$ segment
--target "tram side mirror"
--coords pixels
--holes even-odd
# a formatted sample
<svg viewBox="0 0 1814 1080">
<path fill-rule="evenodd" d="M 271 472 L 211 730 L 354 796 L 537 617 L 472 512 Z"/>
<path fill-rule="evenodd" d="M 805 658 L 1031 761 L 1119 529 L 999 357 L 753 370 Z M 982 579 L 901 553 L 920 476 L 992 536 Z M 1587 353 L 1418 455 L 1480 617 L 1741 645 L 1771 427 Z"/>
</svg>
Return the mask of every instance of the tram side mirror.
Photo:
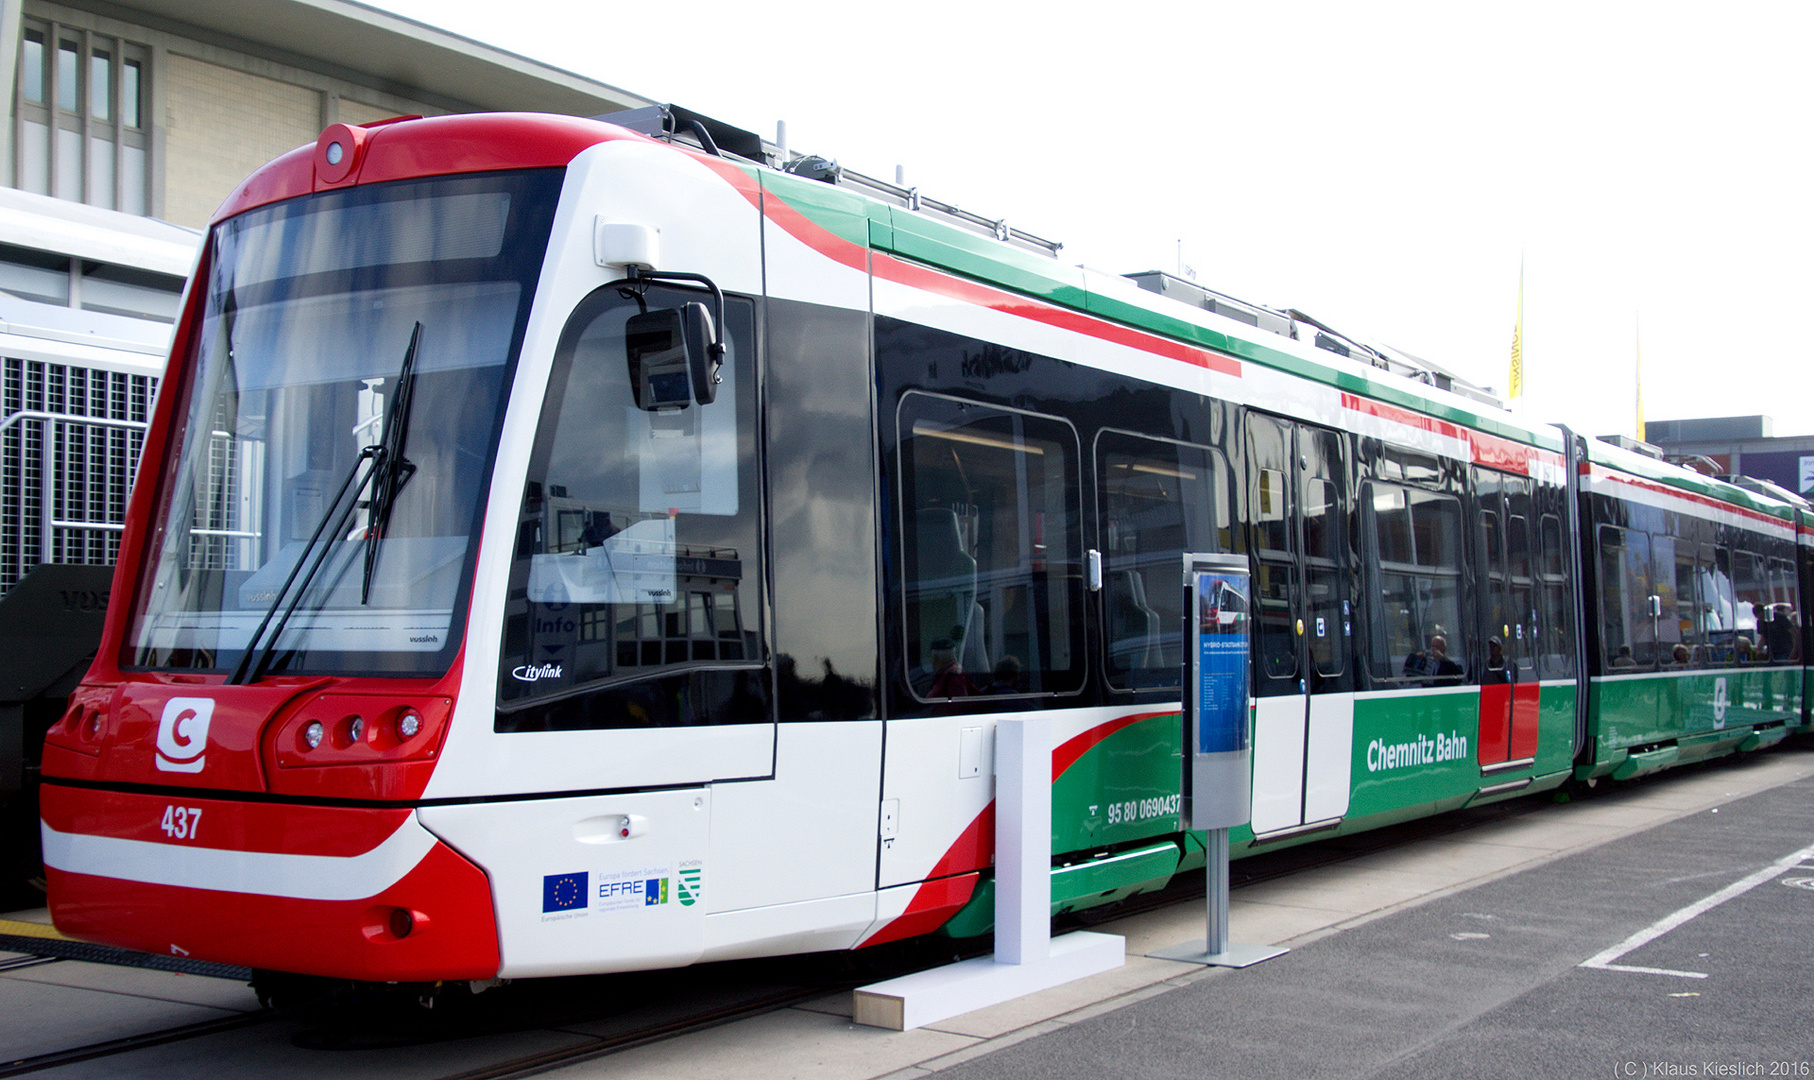
<svg viewBox="0 0 1814 1080">
<path fill-rule="evenodd" d="M 720 366 L 714 354 L 715 331 L 710 313 L 703 303 L 689 303 L 678 309 L 656 309 L 631 316 L 626 326 L 626 356 L 630 381 L 639 407 L 646 411 L 675 411 L 696 403 L 706 405 L 715 401 Z"/>
<path fill-rule="evenodd" d="M 689 367 L 680 311 L 672 309 L 659 309 L 639 313 L 630 317 L 626 326 L 626 355 L 630 381 L 638 406 L 645 411 L 666 411 L 684 409 L 692 402 Z"/>
<path fill-rule="evenodd" d="M 682 307 L 683 334 L 695 402 L 703 406 L 714 402 L 720 377 L 722 346 L 714 346 L 717 336 L 709 310 L 703 303 L 693 302 Z"/>
</svg>

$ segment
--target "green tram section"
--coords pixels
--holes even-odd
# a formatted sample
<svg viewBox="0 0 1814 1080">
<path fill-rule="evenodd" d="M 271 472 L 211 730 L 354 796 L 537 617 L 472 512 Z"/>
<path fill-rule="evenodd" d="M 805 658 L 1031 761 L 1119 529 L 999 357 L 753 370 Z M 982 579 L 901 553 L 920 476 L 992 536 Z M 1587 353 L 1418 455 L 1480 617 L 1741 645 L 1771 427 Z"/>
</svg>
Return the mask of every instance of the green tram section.
<svg viewBox="0 0 1814 1080">
<path fill-rule="evenodd" d="M 1480 695 L 1477 687 L 1360 696 L 1356 704 L 1352 767 L 1354 780 L 1349 813 L 1332 827 L 1258 840 L 1247 825 L 1230 830 L 1230 853 L 1235 858 L 1360 832 L 1468 807 L 1555 790 L 1571 779 L 1629 779 L 1678 764 L 1771 747 L 1786 736 L 1800 709 L 1801 666 L 1738 673 L 1706 673 L 1691 677 L 1648 676 L 1596 681 L 1590 708 L 1598 720 L 1597 757 L 1577 764 L 1572 750 L 1578 697 L 1573 685 L 1543 686 L 1540 700 L 1538 752 L 1528 765 L 1484 777 L 1475 752 Z M 1071 852 L 1053 859 L 1051 914 L 1082 911 L 1164 888 L 1177 875 L 1203 868 L 1204 835 L 1182 831 L 1176 809 L 1179 715 L 1150 717 L 1105 739 L 1054 780 L 1052 850 Z M 951 937 L 972 937 L 992 929 L 994 882 L 986 873 L 969 901 L 941 930 Z M 1726 723 L 1717 727 L 1711 702 L 1684 708 L 1667 727 L 1658 720 L 1699 685 L 1709 688 L 1723 677 L 1733 689 Z M 1126 813 L 1110 823 L 1105 798 L 1155 816 L 1130 822 Z"/>
<path fill-rule="evenodd" d="M 1802 546 L 1814 515 L 1718 480 L 1694 474 L 1596 440 L 1585 440 L 1585 466 L 1593 481 L 1582 497 L 1582 536 L 1588 628 L 1584 651 L 1590 663 L 1586 741 L 1574 772 L 1578 780 L 1621 780 L 1736 751 L 1762 749 L 1807 726 L 1809 614 L 1804 600 L 1814 582 L 1814 547 Z M 1646 501 L 1644 492 L 1666 491 L 1676 498 Z"/>
<path fill-rule="evenodd" d="M 1593 681 L 1589 707 L 1595 722 L 1591 760 L 1577 765 L 1576 776 L 1582 780 L 1604 777 L 1623 780 L 1676 765 L 1733 752 L 1760 749 L 1781 741 L 1801 720 L 1805 669 L 1797 665 L 1746 671 L 1736 670 L 1603 677 Z"/>
<path fill-rule="evenodd" d="M 1361 831 L 1479 804 L 1552 790 L 1570 781 L 1623 780 L 1692 761 L 1770 747 L 1794 730 L 1809 729 L 1805 706 L 1814 690 L 1814 671 L 1801 663 L 1747 667 L 1709 658 L 1697 669 L 1612 673 L 1594 609 L 1599 495 L 1577 491 L 1581 472 L 1606 471 L 1687 499 L 1736 507 L 1814 532 L 1814 514 L 1593 439 L 1574 439 L 1547 425 L 1528 426 L 1502 412 L 1370 367 L 1365 356 L 1319 360 L 1320 351 L 1303 340 L 1285 347 L 1263 323 L 1250 330 L 1207 313 L 1216 307 L 1165 296 L 1126 279 L 1098 274 L 840 186 L 756 169 L 766 199 L 779 200 L 817 227 L 881 260 L 900 259 L 1268 368 L 1467 429 L 1562 455 L 1581 517 L 1570 525 L 1575 592 L 1588 599 L 1569 672 L 1542 670 L 1534 704 L 1535 752 L 1482 766 L 1482 685 L 1393 689 L 1378 669 L 1354 696 L 1348 806 L 1338 820 L 1257 838 L 1248 826 L 1231 830 L 1234 857 Z M 1052 912 L 1079 911 L 1154 890 L 1204 863 L 1202 836 L 1182 831 L 1176 801 L 1181 764 L 1179 716 L 1154 714 L 1113 734 L 1084 754 L 1054 781 Z M 958 938 L 987 932 L 992 918 L 993 883 L 985 870 L 971 899 L 942 931 Z M 1814 590 L 1814 543 L 1795 557 L 1802 597 Z"/>
</svg>

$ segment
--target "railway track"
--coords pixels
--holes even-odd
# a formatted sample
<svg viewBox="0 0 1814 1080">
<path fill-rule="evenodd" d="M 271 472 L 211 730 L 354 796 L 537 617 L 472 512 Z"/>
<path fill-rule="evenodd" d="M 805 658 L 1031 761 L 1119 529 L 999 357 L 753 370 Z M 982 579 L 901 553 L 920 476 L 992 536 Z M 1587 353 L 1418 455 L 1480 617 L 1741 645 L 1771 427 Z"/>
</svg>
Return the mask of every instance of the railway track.
<svg viewBox="0 0 1814 1080">
<path fill-rule="evenodd" d="M 830 988 L 814 987 L 777 992 L 757 1000 L 700 1011 L 692 1015 L 651 1024 L 640 1029 L 598 1038 L 589 1042 L 542 1052 L 446 1076 L 441 1080 L 512 1080 L 595 1059 L 643 1045 L 661 1041 L 784 1008 L 825 995 Z"/>
<path fill-rule="evenodd" d="M 212 1035 L 267 1023 L 279 1018 L 275 1013 L 260 1011 L 175 1027 L 95 1043 L 59 1051 L 0 1062 L 0 1078 L 18 1076 L 102 1058 L 112 1057 L 170 1043 Z"/>
</svg>

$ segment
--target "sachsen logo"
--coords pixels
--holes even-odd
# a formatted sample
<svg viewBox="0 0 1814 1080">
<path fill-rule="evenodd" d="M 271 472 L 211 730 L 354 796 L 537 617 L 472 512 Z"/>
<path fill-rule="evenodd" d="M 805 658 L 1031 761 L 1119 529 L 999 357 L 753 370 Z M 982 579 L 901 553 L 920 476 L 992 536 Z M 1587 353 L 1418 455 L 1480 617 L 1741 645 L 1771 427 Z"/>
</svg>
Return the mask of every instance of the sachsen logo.
<svg viewBox="0 0 1814 1080">
<path fill-rule="evenodd" d="M 204 768 L 204 755 L 214 702 L 211 698 L 179 697 L 167 701 L 160 718 L 156 740 L 156 768 L 161 771 L 189 773 L 198 773 Z"/>
</svg>

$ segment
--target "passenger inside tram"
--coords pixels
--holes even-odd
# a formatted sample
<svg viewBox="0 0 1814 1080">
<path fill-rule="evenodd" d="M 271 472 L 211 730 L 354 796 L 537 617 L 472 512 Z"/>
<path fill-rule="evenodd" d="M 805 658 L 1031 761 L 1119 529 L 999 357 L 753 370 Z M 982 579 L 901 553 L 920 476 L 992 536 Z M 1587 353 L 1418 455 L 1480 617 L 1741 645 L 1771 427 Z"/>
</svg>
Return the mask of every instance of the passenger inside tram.
<svg viewBox="0 0 1814 1080">
<path fill-rule="evenodd" d="M 1483 684 L 1502 684 L 1516 681 L 1516 666 L 1508 664 L 1501 639 L 1497 635 L 1488 638 L 1488 651 L 1482 680 Z"/>
<path fill-rule="evenodd" d="M 1427 650 L 1411 654 L 1406 661 L 1404 670 L 1405 676 L 1429 679 L 1433 685 L 1451 685 L 1459 682 L 1464 672 L 1460 664 L 1449 657 L 1447 639 L 1445 635 L 1438 633 L 1431 636 Z M 1501 665 L 1503 668 L 1503 655 L 1501 655 Z"/>
<path fill-rule="evenodd" d="M 1761 634 L 1770 659 L 1780 663 L 1799 659 L 1798 635 L 1795 630 L 1793 610 L 1788 604 L 1771 604 L 1768 621 L 1760 621 Z"/>
<path fill-rule="evenodd" d="M 918 693 L 927 698 L 947 698 L 968 696 L 972 691 L 959 658 L 958 647 L 951 637 L 934 639 L 928 646 L 928 663 L 910 673 L 910 681 Z M 953 628 L 961 641 L 961 626 Z"/>
</svg>

